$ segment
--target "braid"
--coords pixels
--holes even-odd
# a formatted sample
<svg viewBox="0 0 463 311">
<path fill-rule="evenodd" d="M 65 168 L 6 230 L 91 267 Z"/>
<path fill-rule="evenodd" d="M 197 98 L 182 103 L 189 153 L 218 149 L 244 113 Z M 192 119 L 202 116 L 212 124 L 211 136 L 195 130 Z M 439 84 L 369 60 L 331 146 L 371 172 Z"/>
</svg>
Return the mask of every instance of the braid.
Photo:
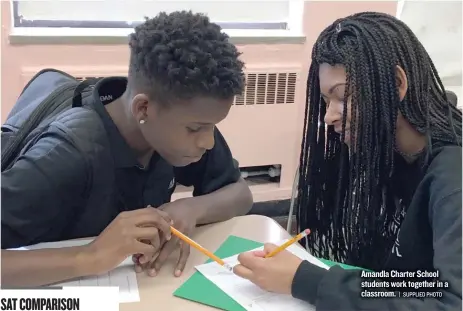
<svg viewBox="0 0 463 311">
<path fill-rule="evenodd" d="M 297 217 L 300 228 L 312 228 L 312 234 L 307 238 L 309 250 L 316 256 L 325 258 L 333 256 L 336 261 L 346 262 L 377 270 L 381 267 L 395 239 L 395 235 L 391 227 L 403 207 L 395 201 L 391 178 L 394 173 L 394 156 L 397 118 L 399 111 L 417 131 L 427 136 L 429 141 L 437 140 L 461 146 L 461 111 L 448 102 L 444 88 L 432 60 L 414 34 L 404 23 L 388 14 L 366 12 L 353 15 L 336 21 L 321 33 L 312 50 L 312 59 L 307 82 L 307 100 L 304 123 L 304 135 L 301 146 L 300 169 L 297 203 Z M 319 68 L 321 63 L 345 65 L 347 85 L 344 97 L 345 102 L 351 100 L 350 149 L 344 143 L 347 109 L 344 109 L 341 135 L 337 134 L 332 126 L 325 126 L 324 119 L 327 107 L 320 93 Z M 408 81 L 408 87 L 406 97 L 401 101 L 396 83 L 396 69 L 398 65 L 405 71 Z"/>
</svg>

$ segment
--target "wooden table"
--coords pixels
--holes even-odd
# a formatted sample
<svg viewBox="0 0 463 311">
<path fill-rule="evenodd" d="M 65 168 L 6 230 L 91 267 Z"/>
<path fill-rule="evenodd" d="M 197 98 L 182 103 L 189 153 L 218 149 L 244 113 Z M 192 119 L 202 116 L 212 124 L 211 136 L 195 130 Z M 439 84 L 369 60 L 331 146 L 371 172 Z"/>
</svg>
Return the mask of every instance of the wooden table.
<svg viewBox="0 0 463 311">
<path fill-rule="evenodd" d="M 140 297 L 140 302 L 120 304 L 120 311 L 152 311 L 156 310 L 169 311 L 183 310 L 194 311 L 198 311 L 217 310 L 218 309 L 173 296 L 173 292 L 191 276 L 195 271 L 194 266 L 204 263 L 207 259 L 204 255 L 191 248 L 190 256 L 183 274 L 181 277 L 174 277 L 173 272 L 178 254 L 174 254 L 170 259 L 163 267 L 156 277 L 150 277 L 143 273 L 138 274 L 138 282 Z M 264 216 L 254 215 L 248 215 L 234 218 L 228 221 L 198 228 L 192 237 L 200 244 L 210 250 L 215 251 L 227 239 L 229 235 L 234 235 L 260 242 L 271 242 L 276 243 L 291 236 L 273 219 Z"/>
</svg>

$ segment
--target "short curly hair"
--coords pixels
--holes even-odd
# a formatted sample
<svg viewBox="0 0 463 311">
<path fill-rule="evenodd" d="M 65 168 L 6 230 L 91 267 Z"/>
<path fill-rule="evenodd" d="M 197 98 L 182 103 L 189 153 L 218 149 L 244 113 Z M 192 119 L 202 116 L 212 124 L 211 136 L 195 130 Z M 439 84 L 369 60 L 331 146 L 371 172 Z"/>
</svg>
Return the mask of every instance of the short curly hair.
<svg viewBox="0 0 463 311">
<path fill-rule="evenodd" d="M 211 22 L 205 14 L 195 14 L 190 11 L 178 11 L 169 14 L 162 12 L 152 19 L 146 18 L 145 22 L 135 28 L 135 32 L 131 34 L 129 44 L 131 51 L 129 74 L 129 79 L 136 88 L 140 88 L 148 94 L 150 98 L 161 103 L 167 103 L 173 100 L 184 100 L 200 96 L 224 99 L 229 99 L 243 92 L 245 82 L 243 69 L 245 64 L 238 59 L 241 54 L 233 44 L 229 42 L 229 36 L 222 32 L 220 26 Z"/>
</svg>

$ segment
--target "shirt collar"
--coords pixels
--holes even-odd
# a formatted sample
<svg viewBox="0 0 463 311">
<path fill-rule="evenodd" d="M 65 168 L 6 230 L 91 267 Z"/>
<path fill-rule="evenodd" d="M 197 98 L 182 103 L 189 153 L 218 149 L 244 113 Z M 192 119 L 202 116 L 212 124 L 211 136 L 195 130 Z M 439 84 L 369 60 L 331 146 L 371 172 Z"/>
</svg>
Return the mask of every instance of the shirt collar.
<svg viewBox="0 0 463 311">
<path fill-rule="evenodd" d="M 119 131 L 119 130 L 106 110 L 103 103 L 100 98 L 100 93 L 99 91 L 102 85 L 121 81 L 127 83 L 127 78 L 123 77 L 109 77 L 98 81 L 94 88 L 93 95 L 93 106 L 96 112 L 98 113 L 102 120 L 107 133 L 111 148 L 112 154 L 116 167 L 118 168 L 141 167 L 133 151 L 127 143 Z"/>
</svg>

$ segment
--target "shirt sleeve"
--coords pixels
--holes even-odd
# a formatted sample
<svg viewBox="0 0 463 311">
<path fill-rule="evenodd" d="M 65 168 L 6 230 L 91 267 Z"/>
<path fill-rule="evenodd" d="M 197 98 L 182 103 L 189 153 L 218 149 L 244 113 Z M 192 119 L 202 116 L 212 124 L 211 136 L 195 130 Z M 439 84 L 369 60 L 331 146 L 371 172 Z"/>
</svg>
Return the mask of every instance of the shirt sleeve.
<svg viewBox="0 0 463 311">
<path fill-rule="evenodd" d="M 230 150 L 224 138 L 218 129 L 215 127 L 214 134 L 215 143 L 213 148 L 207 151 L 200 161 L 191 164 L 185 167 L 175 168 L 175 176 L 178 182 L 185 186 L 194 186 L 193 196 L 198 196 L 208 194 L 213 192 L 230 184 L 237 182 L 241 176 L 237 161 L 233 158 Z"/>
<path fill-rule="evenodd" d="M 339 267 L 335 266 L 328 271 L 313 265 L 308 262 L 303 262 L 298 269 L 294 278 L 292 286 L 292 296 L 316 305 L 317 310 L 343 311 L 356 310 L 392 310 L 396 311 L 427 310 L 461 310 L 462 306 L 462 242 L 461 189 L 453 192 L 432 204 L 431 209 L 433 236 L 434 260 L 434 268 L 439 271 L 439 278 L 444 282 L 448 282 L 449 287 L 439 289 L 444 295 L 440 298 L 361 298 L 361 286 L 360 270 L 345 270 Z"/>
<path fill-rule="evenodd" d="M 46 132 L 42 134 L 26 152 L 22 154 L 11 168 L 2 172 L 1 187 L 2 204 L 1 209 L 1 237 L 2 249 L 19 247 L 59 238 L 73 217 L 76 208 L 83 202 L 87 175 L 87 168 L 83 157 L 64 130 L 51 126 Z"/>
</svg>

